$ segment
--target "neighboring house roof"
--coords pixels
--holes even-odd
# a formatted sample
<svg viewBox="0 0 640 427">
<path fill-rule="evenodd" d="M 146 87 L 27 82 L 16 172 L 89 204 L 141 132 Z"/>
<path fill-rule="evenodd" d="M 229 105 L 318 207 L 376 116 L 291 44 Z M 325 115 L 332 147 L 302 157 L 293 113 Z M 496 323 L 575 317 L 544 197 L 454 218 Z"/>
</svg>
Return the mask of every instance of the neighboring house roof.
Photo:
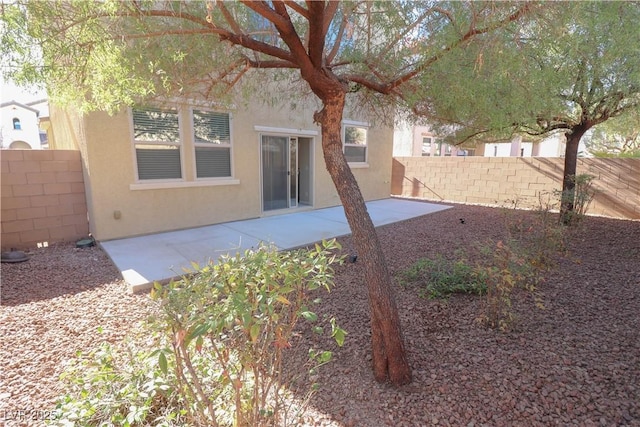
<svg viewBox="0 0 640 427">
<path fill-rule="evenodd" d="M 3 148 L 28 149 L 39 149 L 43 148 L 40 134 L 41 132 L 39 124 L 40 120 L 40 110 L 15 100 L 11 100 L 0 104 L 0 110 L 2 110 L 0 117 L 0 143 Z"/>
<path fill-rule="evenodd" d="M 37 99 L 39 100 L 32 101 L 25 103 L 25 105 L 32 106 L 40 104 L 47 103 L 48 101 L 48 99 L 47 98 L 43 98 L 41 99 Z"/>
<path fill-rule="evenodd" d="M 39 117 L 40 119 L 44 118 L 49 117 L 49 103 L 47 98 L 44 98 L 33 101 L 24 103 L 28 106 L 37 109 L 39 112 Z"/>
<path fill-rule="evenodd" d="M 39 110 L 36 109 L 24 104 L 18 102 L 14 100 L 8 102 L 0 104 L 0 108 L 8 107 L 13 105 L 33 112 L 37 115 L 39 115 Z"/>
</svg>

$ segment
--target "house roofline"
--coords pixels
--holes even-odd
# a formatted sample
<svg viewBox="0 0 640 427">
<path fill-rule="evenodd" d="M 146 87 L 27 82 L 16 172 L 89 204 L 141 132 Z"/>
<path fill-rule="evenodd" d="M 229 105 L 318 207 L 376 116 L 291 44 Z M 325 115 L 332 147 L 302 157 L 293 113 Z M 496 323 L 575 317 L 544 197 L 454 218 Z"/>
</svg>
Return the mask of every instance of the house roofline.
<svg viewBox="0 0 640 427">
<path fill-rule="evenodd" d="M 0 104 L 0 108 L 2 108 L 13 105 L 29 110 L 35 113 L 39 116 L 39 110 L 36 109 L 25 104 L 20 103 L 14 100 Z"/>
</svg>

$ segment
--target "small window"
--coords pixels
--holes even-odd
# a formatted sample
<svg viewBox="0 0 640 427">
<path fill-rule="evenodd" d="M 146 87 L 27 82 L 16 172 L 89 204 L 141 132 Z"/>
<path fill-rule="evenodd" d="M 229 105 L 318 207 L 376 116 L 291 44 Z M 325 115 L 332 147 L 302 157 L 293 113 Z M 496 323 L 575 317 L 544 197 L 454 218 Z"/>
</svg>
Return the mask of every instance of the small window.
<svg viewBox="0 0 640 427">
<path fill-rule="evenodd" d="M 445 156 L 451 156 L 452 152 L 452 149 L 451 145 L 447 144 L 445 144 Z"/>
<path fill-rule="evenodd" d="M 430 137 L 423 137 L 422 142 L 422 153 L 421 151 L 422 156 L 431 156 L 432 144 L 432 138 Z"/>
<path fill-rule="evenodd" d="M 363 127 L 351 126 L 344 126 L 344 151 L 345 157 L 348 162 L 361 163 L 365 163 L 367 160 L 367 129 Z"/>
<path fill-rule="evenodd" d="M 232 177 L 231 166 L 231 150 L 230 117 L 228 113 L 213 112 L 197 110 L 193 110 L 193 124 L 195 148 L 196 166 L 196 172 L 197 178 L 207 178 Z"/>
<path fill-rule="evenodd" d="M 134 146 L 135 146 L 138 177 L 141 180 L 168 179 L 182 179 L 180 139 L 178 112 L 174 110 L 163 110 L 155 108 L 136 108 L 132 110 L 133 122 Z"/>
<path fill-rule="evenodd" d="M 21 122 L 19 118 L 13 118 L 12 123 L 13 121 L 13 129 L 16 130 L 21 130 Z"/>
</svg>

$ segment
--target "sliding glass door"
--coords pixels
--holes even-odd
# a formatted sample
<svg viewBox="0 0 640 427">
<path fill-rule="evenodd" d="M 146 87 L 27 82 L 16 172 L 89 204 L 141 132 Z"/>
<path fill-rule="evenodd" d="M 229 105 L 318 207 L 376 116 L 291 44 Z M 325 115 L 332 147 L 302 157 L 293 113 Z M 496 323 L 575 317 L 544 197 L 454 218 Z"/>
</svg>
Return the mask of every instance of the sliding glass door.
<svg viewBox="0 0 640 427">
<path fill-rule="evenodd" d="M 297 139 L 284 136 L 263 135 L 261 139 L 262 185 L 262 200 L 263 210 L 266 211 L 296 207 L 298 202 L 298 166 Z"/>
</svg>

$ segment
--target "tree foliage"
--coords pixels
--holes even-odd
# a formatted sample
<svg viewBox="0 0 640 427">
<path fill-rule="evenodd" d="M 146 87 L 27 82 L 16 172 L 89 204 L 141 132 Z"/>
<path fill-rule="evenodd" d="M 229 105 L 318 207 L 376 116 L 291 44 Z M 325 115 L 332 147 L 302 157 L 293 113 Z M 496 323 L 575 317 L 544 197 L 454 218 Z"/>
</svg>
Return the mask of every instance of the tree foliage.
<svg viewBox="0 0 640 427">
<path fill-rule="evenodd" d="M 430 80 L 428 71 L 442 59 L 467 46 L 476 38 L 506 27 L 517 27 L 517 22 L 540 6 L 526 2 L 494 2 L 375 1 L 243 1 L 233 2 L 217 1 L 91 0 L 38 2 L 19 0 L 3 8 L 2 54 L 8 74 L 22 82 L 45 81 L 54 101 L 76 104 L 81 110 L 102 109 L 113 110 L 150 98 L 192 97 L 215 102 L 244 95 L 252 100 L 264 93 L 278 93 L 283 100 L 282 86 L 294 85 L 296 94 L 301 87 L 316 97 L 322 107 L 313 115 L 322 132 L 322 147 L 326 164 L 344 208 L 359 256 L 365 266 L 365 282 L 368 286 L 371 317 L 374 376 L 380 381 L 389 380 L 397 385 L 410 382 L 411 376 L 384 255 L 360 191 L 342 151 L 341 122 L 347 97 L 352 105 L 372 111 L 382 111 L 389 106 L 411 109 L 422 103 L 437 82 Z M 21 54 L 35 43 L 43 57 Z"/>
<path fill-rule="evenodd" d="M 640 110 L 623 116 L 612 119 L 596 127 L 591 134 L 585 136 L 585 143 L 587 151 L 597 157 L 640 157 Z"/>
<path fill-rule="evenodd" d="M 466 50 L 459 50 L 431 68 L 431 79 L 438 80 L 447 91 L 435 90 L 431 92 L 423 109 L 426 114 L 456 125 L 453 139 L 457 142 L 505 139 L 517 132 L 535 138 L 555 132 L 563 132 L 567 138 L 563 190 L 571 190 L 576 172 L 576 161 L 579 141 L 587 131 L 612 119 L 625 116 L 637 123 L 640 106 L 640 33 L 636 24 L 640 18 L 640 4 L 636 2 L 562 2 L 545 4 L 545 10 L 520 27 L 506 27 L 476 39 Z M 561 209 L 572 210 L 570 200 Z"/>
<path fill-rule="evenodd" d="M 96 2 L 92 0 L 39 2 L 26 0 L 3 6 L 2 17 L 5 26 L 2 35 L 3 73 L 17 82 L 47 84 L 53 102 L 73 103 L 85 110 L 102 109 L 113 110 L 150 97 L 200 96 L 213 101 L 228 97 L 243 76 L 269 69 L 268 79 L 304 82 L 308 69 L 321 67 L 333 73 L 349 93 L 375 107 L 385 103 L 384 95 L 409 107 L 424 98 L 433 85 L 424 85 L 426 71 L 445 56 L 468 44 L 473 38 L 517 21 L 533 6 L 523 3 L 497 4 L 476 2 L 312 2 L 307 7 L 301 2 L 231 2 L 197 1 L 189 2 L 114 0 Z M 264 85 L 263 78 L 244 79 L 245 84 Z M 299 36 L 291 46 L 283 36 L 283 32 Z M 255 91 L 246 90 L 255 97 Z"/>
<path fill-rule="evenodd" d="M 453 92 L 431 91 L 430 108 L 446 122 L 457 123 L 457 141 L 472 139 L 482 141 L 518 132 L 533 136 L 545 135 L 558 130 L 570 132 L 581 126 L 593 127 L 615 117 L 636 112 L 634 120 L 638 120 L 637 112 L 640 105 L 640 56 L 637 48 L 640 38 L 636 23 L 640 15 L 640 4 L 629 2 L 576 2 L 545 6 L 544 13 L 535 15 L 524 25 L 517 28 L 507 27 L 477 40 L 466 49 L 457 51 L 430 69 L 432 79 L 439 78 L 443 88 L 453 88 Z"/>
</svg>

